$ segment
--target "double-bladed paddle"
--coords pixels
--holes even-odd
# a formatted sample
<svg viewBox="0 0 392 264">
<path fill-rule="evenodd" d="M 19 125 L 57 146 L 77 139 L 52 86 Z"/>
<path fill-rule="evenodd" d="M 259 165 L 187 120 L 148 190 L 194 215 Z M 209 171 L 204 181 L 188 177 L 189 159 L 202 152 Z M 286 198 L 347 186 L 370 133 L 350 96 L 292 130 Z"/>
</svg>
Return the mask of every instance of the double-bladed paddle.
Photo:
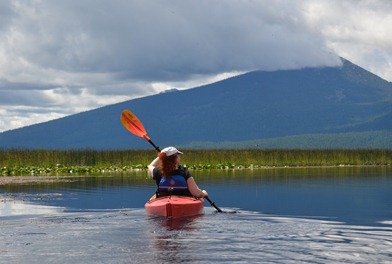
<svg viewBox="0 0 392 264">
<path fill-rule="evenodd" d="M 139 137 L 141 137 L 148 141 L 158 152 L 160 152 L 160 148 L 154 144 L 150 138 L 149 138 L 145 129 L 143 125 L 139 119 L 129 110 L 124 110 L 121 115 L 120 120 L 121 118 L 121 122 L 126 129 L 133 134 Z M 219 212 L 223 212 L 219 207 L 215 205 L 215 201 L 214 203 L 208 196 L 204 198 Z"/>
<path fill-rule="evenodd" d="M 124 110 L 121 115 L 121 121 L 124 127 L 130 132 L 139 137 L 146 139 L 159 153 L 160 151 L 159 147 L 154 144 L 148 136 L 146 131 L 143 125 L 137 117 L 129 110 Z"/>
</svg>

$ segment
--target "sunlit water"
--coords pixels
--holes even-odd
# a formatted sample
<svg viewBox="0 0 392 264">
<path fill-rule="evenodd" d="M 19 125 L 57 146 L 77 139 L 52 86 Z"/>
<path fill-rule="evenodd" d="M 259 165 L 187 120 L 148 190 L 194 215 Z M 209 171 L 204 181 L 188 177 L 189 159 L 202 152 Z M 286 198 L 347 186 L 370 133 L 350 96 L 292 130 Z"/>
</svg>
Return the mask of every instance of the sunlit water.
<svg viewBox="0 0 392 264">
<path fill-rule="evenodd" d="M 0 187 L 0 263 L 223 263 L 392 263 L 392 175 L 390 169 L 367 169 L 317 171 L 307 170 L 256 172 L 213 172 L 205 178 L 195 172 L 199 184 L 208 190 L 212 199 L 226 212 L 236 211 L 236 213 L 218 213 L 206 203 L 204 215 L 192 218 L 171 220 L 146 216 L 143 206 L 148 197 L 154 190 L 153 184 L 143 176 L 131 176 L 91 177 L 60 184 L 11 185 Z"/>
</svg>

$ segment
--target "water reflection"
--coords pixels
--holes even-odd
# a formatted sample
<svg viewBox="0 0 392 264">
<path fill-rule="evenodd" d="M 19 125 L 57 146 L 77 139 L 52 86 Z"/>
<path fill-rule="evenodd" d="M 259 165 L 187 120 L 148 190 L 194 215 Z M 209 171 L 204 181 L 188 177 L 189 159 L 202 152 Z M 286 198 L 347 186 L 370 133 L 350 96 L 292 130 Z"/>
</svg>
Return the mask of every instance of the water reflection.
<svg viewBox="0 0 392 264">
<path fill-rule="evenodd" d="M 184 230 L 188 231 L 197 230 L 198 228 L 197 224 L 197 220 L 203 217 L 205 215 L 195 215 L 197 216 L 192 216 L 184 218 L 172 218 L 164 219 L 166 218 L 156 217 L 150 218 L 150 220 L 152 220 L 156 222 L 156 228 L 154 228 L 158 230 L 175 231 L 180 231 Z"/>
<path fill-rule="evenodd" d="M 342 221 L 351 224 L 365 224 L 386 223 L 392 220 L 392 197 L 390 193 L 392 186 L 392 167 L 341 167 L 339 168 L 305 168 L 218 170 L 200 170 L 192 172 L 201 188 L 207 189 L 211 198 L 220 208 L 239 208 L 239 210 L 251 211 L 281 215 L 286 215 Z M 35 204 L 65 208 L 69 211 L 100 209 L 143 208 L 144 204 L 155 190 L 155 183 L 147 175 L 145 171 L 137 171 L 129 174 L 116 174 L 96 176 L 76 177 L 70 177 L 60 182 L 52 182 L 21 184 L 8 184 L 0 186 L 0 194 L 13 200 L 26 201 Z M 206 202 L 206 208 L 211 206 Z"/>
<path fill-rule="evenodd" d="M 151 228 L 149 234 L 151 246 L 153 249 L 154 263 L 177 263 L 184 259 L 187 262 L 196 263 L 202 260 L 194 253 L 201 250 L 198 245 L 198 241 L 194 241 L 192 237 L 200 233 L 200 221 L 203 221 L 203 215 L 179 219 L 164 219 L 160 218 L 150 219 L 148 226 Z"/>
<path fill-rule="evenodd" d="M 26 203 L 19 201 L 8 201 L 5 199 L 0 199 L 1 200 L 0 207 L 0 218 L 11 217 L 22 216 L 45 215 L 49 215 L 56 214 L 60 213 L 64 211 L 64 208 L 57 207 L 53 206 L 38 205 L 36 204 Z"/>
<path fill-rule="evenodd" d="M 225 206 L 231 206 L 245 210 L 283 215 L 302 216 L 322 219 L 327 218 L 353 224 L 372 224 L 392 219 L 392 197 L 390 193 L 392 186 L 392 167 L 342 167 L 340 168 L 309 168 L 258 170 L 227 170 L 206 179 L 203 183 L 207 186 L 209 192 L 214 198 L 218 205 Z"/>
<path fill-rule="evenodd" d="M 206 208 L 206 212 L 203 216 L 183 222 L 173 228 L 170 223 L 163 219 L 145 217 L 144 209 L 95 210 L 49 215 L 41 217 L 2 220 L 0 224 L 0 239 L 1 262 L 8 263 L 148 263 L 317 263 L 389 263 L 392 252 L 392 227 L 381 227 L 349 225 L 331 221 L 262 214 L 243 211 L 238 214 L 224 214 L 214 213 L 212 208 Z"/>
</svg>

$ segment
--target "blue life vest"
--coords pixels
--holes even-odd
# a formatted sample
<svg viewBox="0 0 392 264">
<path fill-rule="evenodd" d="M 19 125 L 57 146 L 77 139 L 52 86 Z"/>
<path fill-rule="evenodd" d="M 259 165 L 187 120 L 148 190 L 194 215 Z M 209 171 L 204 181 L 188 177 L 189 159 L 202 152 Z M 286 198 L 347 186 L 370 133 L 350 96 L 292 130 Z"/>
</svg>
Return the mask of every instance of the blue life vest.
<svg viewBox="0 0 392 264">
<path fill-rule="evenodd" d="M 159 183 L 159 184 L 158 188 L 159 192 L 176 194 L 177 193 L 181 193 L 188 190 L 188 186 L 186 180 L 183 176 L 179 175 L 172 175 L 172 176 L 165 178 L 167 177 L 162 177 Z"/>
</svg>

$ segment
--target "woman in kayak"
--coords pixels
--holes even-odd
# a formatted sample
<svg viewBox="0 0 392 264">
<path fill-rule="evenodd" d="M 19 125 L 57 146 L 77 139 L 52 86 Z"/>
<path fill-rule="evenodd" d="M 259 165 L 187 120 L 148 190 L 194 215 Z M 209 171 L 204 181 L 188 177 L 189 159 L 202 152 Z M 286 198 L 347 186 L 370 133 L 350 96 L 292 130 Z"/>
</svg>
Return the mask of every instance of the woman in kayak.
<svg viewBox="0 0 392 264">
<path fill-rule="evenodd" d="M 152 161 L 150 165 L 148 165 L 148 172 L 151 177 L 155 180 L 158 187 L 157 193 L 157 197 L 165 196 L 170 195 L 177 195 L 192 196 L 198 198 L 207 197 L 208 193 L 204 190 L 200 190 L 192 176 L 186 168 L 180 165 L 180 154 L 184 154 L 173 147 L 167 147 L 158 153 L 158 157 Z"/>
</svg>

